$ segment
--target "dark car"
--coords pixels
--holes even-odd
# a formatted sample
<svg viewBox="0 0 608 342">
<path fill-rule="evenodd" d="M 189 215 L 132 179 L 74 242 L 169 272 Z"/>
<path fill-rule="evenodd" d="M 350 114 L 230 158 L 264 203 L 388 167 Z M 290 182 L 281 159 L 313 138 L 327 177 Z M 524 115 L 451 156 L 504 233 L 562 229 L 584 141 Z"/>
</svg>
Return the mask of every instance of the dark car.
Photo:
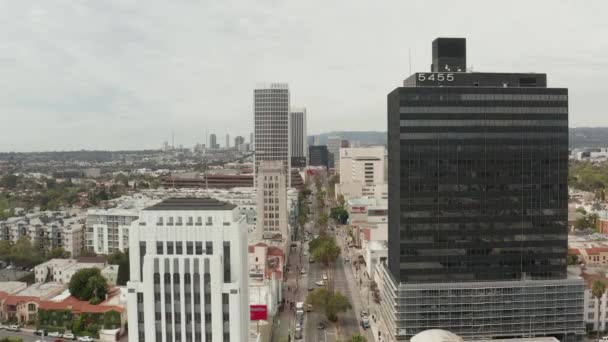
<svg viewBox="0 0 608 342">
<path fill-rule="evenodd" d="M 321 323 L 318 323 L 317 328 L 321 330 L 324 329 L 325 329 L 326 326 L 325 325 L 323 322 L 319 322 Z"/>
</svg>

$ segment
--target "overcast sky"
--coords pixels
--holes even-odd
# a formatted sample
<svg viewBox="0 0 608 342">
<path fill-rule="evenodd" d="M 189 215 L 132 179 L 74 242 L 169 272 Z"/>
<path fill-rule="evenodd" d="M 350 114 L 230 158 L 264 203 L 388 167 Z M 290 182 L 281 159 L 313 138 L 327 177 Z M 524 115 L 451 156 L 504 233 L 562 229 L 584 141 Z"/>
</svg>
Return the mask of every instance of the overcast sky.
<svg viewBox="0 0 608 342">
<path fill-rule="evenodd" d="M 529 1 L 452 1 L 262 0 L 152 0 L 142 1 L 120 0 L 0 0 L 0 151 L 157 148 L 175 132 L 175 143 L 190 147 L 204 138 L 205 132 L 218 134 L 218 140 L 223 146 L 225 134 L 249 136 L 253 128 L 253 88 L 260 82 L 278 81 L 290 84 L 292 106 L 308 107 L 308 133 L 320 133 L 335 130 L 386 130 L 386 97 L 409 73 L 408 52 L 411 48 L 412 71 L 428 71 L 431 63 L 431 41 L 438 36 L 467 37 L 468 63 L 477 71 L 547 72 L 549 86 L 570 88 L 570 126 L 608 126 L 606 107 L 608 71 L 608 1 Z"/>
</svg>

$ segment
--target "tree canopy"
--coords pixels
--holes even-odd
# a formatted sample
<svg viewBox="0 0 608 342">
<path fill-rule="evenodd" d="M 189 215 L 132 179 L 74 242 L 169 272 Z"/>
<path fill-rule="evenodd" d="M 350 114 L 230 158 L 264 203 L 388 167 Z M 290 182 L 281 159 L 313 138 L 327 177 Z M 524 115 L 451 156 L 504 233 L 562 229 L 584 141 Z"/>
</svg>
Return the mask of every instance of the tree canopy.
<svg viewBox="0 0 608 342">
<path fill-rule="evenodd" d="M 95 268 L 87 268 L 77 271 L 72 277 L 68 287 L 71 294 L 81 300 L 89 301 L 93 304 L 97 304 L 103 300 L 107 292 L 107 281 L 101 274 L 99 269 Z"/>
<path fill-rule="evenodd" d="M 367 339 L 363 336 L 360 334 L 355 334 L 357 335 L 353 335 L 349 341 L 350 342 L 367 342 Z"/>
<path fill-rule="evenodd" d="M 330 236 L 326 234 L 322 234 L 309 242 L 309 249 L 311 254 L 315 259 L 320 261 L 326 266 L 335 261 L 339 255 L 341 251 L 340 247 L 337 244 L 335 238 Z"/>
<path fill-rule="evenodd" d="M 349 216 L 348 212 L 344 207 L 340 206 L 339 207 L 335 207 L 331 208 L 330 213 L 330 217 L 336 221 L 340 224 L 345 224 L 348 220 Z"/>
<path fill-rule="evenodd" d="M 307 304 L 309 304 L 323 312 L 328 320 L 335 323 L 338 319 L 337 314 L 349 310 L 351 305 L 346 297 L 342 294 L 338 292 L 331 292 L 325 288 L 319 288 L 308 294 L 306 301 Z"/>
</svg>

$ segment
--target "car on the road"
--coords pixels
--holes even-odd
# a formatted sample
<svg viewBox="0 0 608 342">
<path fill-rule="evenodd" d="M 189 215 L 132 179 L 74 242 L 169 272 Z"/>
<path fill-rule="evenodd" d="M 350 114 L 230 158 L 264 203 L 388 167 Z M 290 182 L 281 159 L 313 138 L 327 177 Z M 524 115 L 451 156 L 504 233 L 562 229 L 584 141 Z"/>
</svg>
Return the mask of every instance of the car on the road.
<svg viewBox="0 0 608 342">
<path fill-rule="evenodd" d="M 322 276 L 323 280 L 328 280 L 328 278 L 327 274 L 323 274 Z"/>
<path fill-rule="evenodd" d="M 78 341 L 83 342 L 93 342 L 94 340 L 94 339 L 88 336 L 80 336 L 82 337 L 78 337 Z"/>
<path fill-rule="evenodd" d="M 348 256 L 347 256 L 343 258 L 345 259 L 344 260 L 347 262 L 351 261 L 350 260 Z"/>
<path fill-rule="evenodd" d="M 19 325 L 10 325 L 5 329 L 9 331 L 17 332 L 21 330 Z"/>
<path fill-rule="evenodd" d="M 63 339 L 72 340 L 76 339 L 75 338 L 75 335 L 72 333 L 66 333 L 63 335 Z"/>
<path fill-rule="evenodd" d="M 0 330 L 5 330 L 9 327 L 8 326 L 2 325 L 0 323 Z"/>
<path fill-rule="evenodd" d="M 315 261 L 316 260 L 312 257 L 309 258 L 309 263 L 314 263 Z"/>
<path fill-rule="evenodd" d="M 300 274 L 304 275 L 305 273 L 306 275 L 306 271 L 303 267 L 300 272 Z"/>
<path fill-rule="evenodd" d="M 63 337 L 63 334 L 55 331 L 53 332 L 49 332 L 48 335 L 50 337 L 56 337 L 60 338 Z"/>
<path fill-rule="evenodd" d="M 310 292 L 314 291 L 314 288 L 313 287 L 309 287 L 308 290 Z"/>
<path fill-rule="evenodd" d="M 368 317 L 369 315 L 367 311 L 366 310 L 362 310 L 360 313 L 360 315 L 363 319 L 363 317 Z"/>
<path fill-rule="evenodd" d="M 40 330 L 36 330 L 34 333 L 35 335 L 42 336 L 46 336 L 47 333 L 46 332 L 44 329 L 38 329 Z"/>
<path fill-rule="evenodd" d="M 325 325 L 323 322 L 319 322 L 317 326 L 318 329 L 325 329 L 326 326 Z"/>
<path fill-rule="evenodd" d="M 302 339 L 303 335 L 302 337 L 302 329 L 301 326 L 298 330 L 298 328 L 295 329 L 295 333 L 294 335 L 295 339 Z"/>
<path fill-rule="evenodd" d="M 318 286 L 324 286 L 324 281 L 322 280 L 318 280 L 320 281 L 316 281 L 315 284 Z"/>
<path fill-rule="evenodd" d="M 304 251 L 303 254 L 303 256 L 308 256 L 308 252 Z"/>
</svg>

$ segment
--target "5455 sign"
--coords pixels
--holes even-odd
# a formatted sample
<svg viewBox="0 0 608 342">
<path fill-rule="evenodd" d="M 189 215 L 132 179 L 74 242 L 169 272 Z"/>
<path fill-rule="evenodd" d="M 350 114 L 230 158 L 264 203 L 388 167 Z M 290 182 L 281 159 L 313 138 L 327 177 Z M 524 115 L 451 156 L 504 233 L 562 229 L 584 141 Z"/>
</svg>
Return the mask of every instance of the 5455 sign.
<svg viewBox="0 0 608 342">
<path fill-rule="evenodd" d="M 419 73 L 418 72 L 417 77 L 418 82 L 426 82 L 424 83 L 433 82 L 453 82 L 454 80 L 454 74 L 452 73 Z"/>
</svg>

